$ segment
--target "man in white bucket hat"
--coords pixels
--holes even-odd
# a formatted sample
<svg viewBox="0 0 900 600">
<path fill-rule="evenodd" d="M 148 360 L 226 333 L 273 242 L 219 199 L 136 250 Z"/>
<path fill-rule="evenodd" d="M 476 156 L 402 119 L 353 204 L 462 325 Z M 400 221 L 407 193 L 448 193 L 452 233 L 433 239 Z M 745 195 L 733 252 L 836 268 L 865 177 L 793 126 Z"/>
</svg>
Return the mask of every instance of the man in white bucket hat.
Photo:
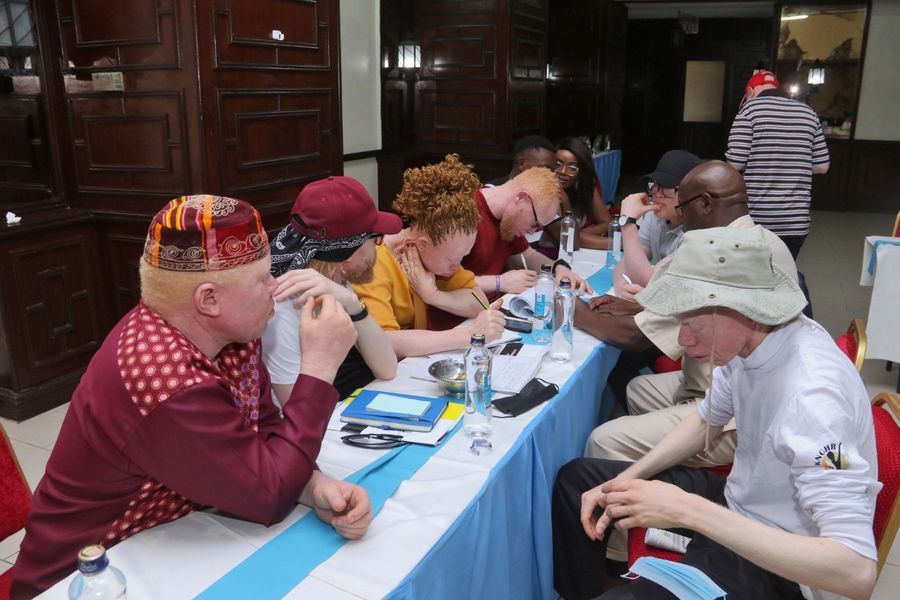
<svg viewBox="0 0 900 600">
<path fill-rule="evenodd" d="M 689 232 L 672 261 L 660 269 L 636 300 L 653 313 L 677 316 L 681 322 L 679 341 L 688 355 L 715 366 L 710 389 L 695 414 L 684 420 L 648 454 L 634 463 L 585 458 L 570 462 L 558 474 L 553 497 L 555 589 L 567 600 L 595 597 L 603 592 L 603 562 L 609 530 L 636 527 L 683 528 L 694 532 L 682 562 L 700 569 L 729 594 L 727 598 L 827 598 L 830 592 L 853 598 L 868 598 L 875 583 L 877 556 L 871 524 L 879 488 L 873 428 L 867 393 L 855 369 L 822 327 L 800 314 L 806 300 L 796 283 L 772 262 L 771 251 L 757 231 L 717 228 Z M 674 466 L 705 449 L 732 417 L 737 421 L 737 444 L 733 468 L 727 479 L 707 471 Z M 668 591 L 645 578 L 612 590 L 603 598 L 673 598 Z"/>
</svg>

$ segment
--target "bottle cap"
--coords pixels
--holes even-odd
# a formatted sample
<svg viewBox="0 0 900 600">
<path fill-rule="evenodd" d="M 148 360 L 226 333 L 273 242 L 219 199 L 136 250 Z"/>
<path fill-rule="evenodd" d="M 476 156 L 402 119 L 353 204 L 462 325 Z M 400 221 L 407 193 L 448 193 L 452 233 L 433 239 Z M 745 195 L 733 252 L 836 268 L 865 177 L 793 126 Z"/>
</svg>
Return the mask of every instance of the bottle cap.
<svg viewBox="0 0 900 600">
<path fill-rule="evenodd" d="M 485 345 L 485 338 L 483 334 L 479 333 L 474 333 L 471 337 L 471 345 Z"/>
<path fill-rule="evenodd" d="M 560 281 L 559 285 L 561 289 L 571 289 L 571 283 L 569 279 L 568 278 L 564 278 Z"/>
<path fill-rule="evenodd" d="M 573 211 L 569 210 L 567 210 L 564 216 L 567 217 L 572 217 L 573 215 Z"/>
<path fill-rule="evenodd" d="M 552 265 L 550 264 L 542 264 L 541 267 L 541 271 L 545 273 L 551 273 L 552 271 Z"/>
<path fill-rule="evenodd" d="M 105 548 L 101 545 L 92 545 L 84 548 L 78 553 L 78 568 L 81 573 L 88 574 L 93 574 L 101 571 L 105 569 L 109 563 Z"/>
</svg>

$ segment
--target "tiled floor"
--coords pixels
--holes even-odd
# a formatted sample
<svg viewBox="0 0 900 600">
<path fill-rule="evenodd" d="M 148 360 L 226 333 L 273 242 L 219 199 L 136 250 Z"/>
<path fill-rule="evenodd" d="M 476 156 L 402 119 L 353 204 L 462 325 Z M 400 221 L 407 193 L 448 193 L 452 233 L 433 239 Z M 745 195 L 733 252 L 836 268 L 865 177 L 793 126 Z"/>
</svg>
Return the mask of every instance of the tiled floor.
<svg viewBox="0 0 900 600">
<path fill-rule="evenodd" d="M 871 289 L 858 286 L 862 258 L 863 240 L 866 235 L 889 235 L 894 216 L 856 213 L 834 213 L 818 212 L 813 215 L 814 227 L 799 257 L 798 268 L 806 275 L 816 319 L 835 337 L 846 330 L 852 318 L 866 319 Z M 20 423 L 0 419 L 11 440 L 29 484 L 33 489 L 41 478 L 64 417 L 66 405 Z M 896 599 L 896 591 L 900 586 L 900 542 L 896 540 L 872 598 L 876 600 Z M 862 374 L 870 397 L 881 391 L 893 391 L 897 381 L 897 367 L 891 372 L 886 372 L 883 361 L 867 361 Z M 0 572 L 6 571 L 15 561 L 23 531 L 0 542 Z"/>
</svg>

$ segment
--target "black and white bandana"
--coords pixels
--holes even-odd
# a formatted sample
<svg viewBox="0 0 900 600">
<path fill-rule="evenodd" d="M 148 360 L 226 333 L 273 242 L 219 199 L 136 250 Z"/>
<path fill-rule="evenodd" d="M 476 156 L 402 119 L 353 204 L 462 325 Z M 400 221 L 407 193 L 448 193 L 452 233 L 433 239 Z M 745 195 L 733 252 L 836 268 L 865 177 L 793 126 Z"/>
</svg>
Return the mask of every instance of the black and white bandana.
<svg viewBox="0 0 900 600">
<path fill-rule="evenodd" d="M 330 262 L 341 262 L 347 259 L 372 236 L 368 231 L 344 238 L 322 239 L 307 236 L 300 233 L 292 226 L 288 225 L 280 231 L 270 245 L 271 258 L 270 271 L 273 276 L 277 277 L 290 270 L 306 268 L 310 260 L 314 258 Z"/>
</svg>

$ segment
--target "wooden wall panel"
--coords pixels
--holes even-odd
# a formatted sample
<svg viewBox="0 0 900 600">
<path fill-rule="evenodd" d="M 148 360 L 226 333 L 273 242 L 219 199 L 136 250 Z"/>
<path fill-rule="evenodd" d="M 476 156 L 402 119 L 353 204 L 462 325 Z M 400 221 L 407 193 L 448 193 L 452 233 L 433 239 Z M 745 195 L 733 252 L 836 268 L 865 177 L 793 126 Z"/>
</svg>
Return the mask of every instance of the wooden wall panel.
<svg viewBox="0 0 900 600">
<path fill-rule="evenodd" d="M 509 114 L 510 122 L 510 136 L 513 141 L 528 135 L 540 135 L 545 129 L 546 95 L 541 88 L 536 90 L 514 90 L 510 92 Z"/>
<path fill-rule="evenodd" d="M 238 0 L 214 0 L 215 49 L 214 59 L 216 68 L 223 69 L 235 68 L 274 69 L 329 69 L 334 66 L 332 57 L 337 55 L 331 41 L 337 25 L 332 19 L 338 0 L 257 0 L 253 2 L 245 2 Z M 280 31 L 285 39 L 279 40 L 273 37 L 273 31 Z"/>
<path fill-rule="evenodd" d="M 855 211 L 897 214 L 900 210 L 900 142 L 855 140 L 851 144 L 846 202 L 847 208 Z"/>
<path fill-rule="evenodd" d="M 492 23 L 479 24 L 472 23 L 448 25 L 426 23 L 421 27 L 421 37 L 429 42 L 422 47 L 422 78 L 430 79 L 495 80 L 498 71 L 496 45 L 496 25 Z"/>
<path fill-rule="evenodd" d="M 32 386 L 49 378 L 65 374 L 76 365 L 80 366 L 98 348 L 104 333 L 97 311 L 102 302 L 95 282 L 97 278 L 93 232 L 86 227 L 57 233 L 50 238 L 35 240 L 9 250 L 3 261 L 7 267 L 4 271 L 14 292 L 5 299 L 13 304 L 6 309 L 15 314 L 22 315 L 13 334 L 21 344 L 22 352 L 16 356 L 21 368 L 17 371 L 17 384 L 22 387 Z"/>
<path fill-rule="evenodd" d="M 545 75 L 547 59 L 546 54 L 547 38 L 546 31 L 539 28 L 522 25 L 512 25 L 509 49 L 509 71 L 511 80 L 521 80 L 543 82 Z"/>
<path fill-rule="evenodd" d="M 333 172 L 332 158 L 339 144 L 332 131 L 334 100 L 332 90 L 324 89 L 300 90 L 219 90 L 219 119 L 221 126 L 223 189 L 226 194 L 241 197 L 249 191 L 275 183 L 281 185 L 294 184 L 294 195 L 304 179 L 324 177 Z"/>
<path fill-rule="evenodd" d="M 448 152 L 461 148 L 460 144 L 465 145 L 491 146 L 497 144 L 495 122 L 497 107 L 497 99 L 494 89 L 468 91 L 436 88 L 428 90 L 417 90 L 418 133 L 422 141 L 444 145 Z"/>
<path fill-rule="evenodd" d="M 49 182 L 52 178 L 48 142 L 44 125 L 45 121 L 39 96 L 0 95 L 0 178 L 0 193 L 3 197 L 4 204 L 16 209 L 17 205 L 26 206 L 30 203 L 47 197 L 52 192 Z"/>
<path fill-rule="evenodd" d="M 161 92 L 134 92 L 68 95 L 68 112 L 72 133 L 76 173 L 79 191 L 93 195 L 148 193 L 157 196 L 178 196 L 190 188 L 188 159 L 186 143 L 184 99 L 179 91 Z"/>
<path fill-rule="evenodd" d="M 182 65 L 181 46 L 178 35 L 178 0 L 129 0 L 127 10 L 122 7 L 112 7 L 106 0 L 57 0 L 56 5 L 60 32 L 62 39 L 62 62 L 64 66 L 73 63 L 73 68 L 63 70 L 76 73 L 105 70 L 114 65 L 119 70 L 173 69 Z"/>
</svg>

